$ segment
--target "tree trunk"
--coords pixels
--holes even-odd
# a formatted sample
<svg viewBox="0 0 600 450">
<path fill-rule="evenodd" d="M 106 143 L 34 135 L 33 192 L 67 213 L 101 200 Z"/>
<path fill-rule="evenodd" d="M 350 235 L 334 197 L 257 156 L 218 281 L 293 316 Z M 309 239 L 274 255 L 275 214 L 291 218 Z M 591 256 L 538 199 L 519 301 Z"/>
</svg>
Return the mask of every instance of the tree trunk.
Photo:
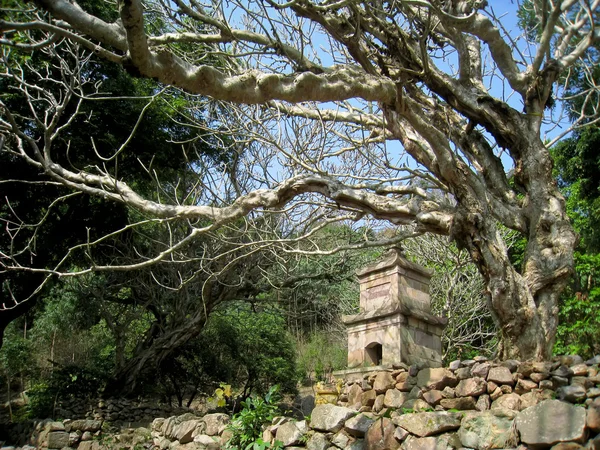
<svg viewBox="0 0 600 450">
<path fill-rule="evenodd" d="M 452 235 L 460 246 L 467 248 L 484 278 L 490 308 L 500 331 L 500 344 L 497 357 L 502 360 L 508 359 L 535 360 L 551 358 L 558 322 L 558 300 L 572 270 L 574 249 L 577 237 L 566 215 L 564 199 L 551 178 L 551 164 L 548 153 L 541 142 L 527 150 L 536 154 L 536 163 L 523 170 L 525 182 L 528 227 L 527 244 L 522 268 L 515 268 L 510 261 L 506 244 L 500 233 L 496 220 L 481 201 L 471 198 L 459 203 L 453 225 Z"/>
<path fill-rule="evenodd" d="M 189 319 L 177 328 L 169 330 L 152 340 L 147 347 L 140 350 L 132 359 L 122 366 L 115 376 L 112 385 L 106 390 L 111 394 L 123 393 L 124 394 L 129 394 L 135 391 L 139 382 L 143 380 L 144 375 L 147 375 L 149 370 L 157 368 L 162 362 L 176 350 L 190 340 L 198 335 L 203 328 L 207 318 L 204 309 L 200 308 L 196 315 Z"/>
</svg>

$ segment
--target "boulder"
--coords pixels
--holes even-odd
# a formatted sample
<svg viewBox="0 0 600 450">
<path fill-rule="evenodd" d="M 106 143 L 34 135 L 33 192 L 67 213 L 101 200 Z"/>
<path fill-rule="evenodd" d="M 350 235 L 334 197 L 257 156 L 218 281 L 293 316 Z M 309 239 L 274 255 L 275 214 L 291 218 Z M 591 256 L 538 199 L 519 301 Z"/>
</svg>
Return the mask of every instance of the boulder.
<svg viewBox="0 0 600 450">
<path fill-rule="evenodd" d="M 354 442 L 354 438 L 350 436 L 347 434 L 342 430 L 334 435 L 331 439 L 331 444 L 332 444 L 336 447 L 343 449 L 346 449 L 349 445 L 350 443 Z"/>
<path fill-rule="evenodd" d="M 167 436 L 171 439 L 177 440 L 181 444 L 185 444 L 193 441 L 194 436 L 200 433 L 194 433 L 197 427 L 203 427 L 202 420 L 198 419 L 189 420 L 175 426 L 172 431 L 171 435 Z"/>
<path fill-rule="evenodd" d="M 390 408 L 400 408 L 405 401 L 408 400 L 408 394 L 400 391 L 394 388 L 395 389 L 390 389 L 386 391 L 384 399 L 384 406 Z"/>
<path fill-rule="evenodd" d="M 213 436 L 220 435 L 230 423 L 230 418 L 227 414 L 221 413 L 214 413 L 205 415 L 202 420 L 205 424 L 204 433 L 209 436 Z"/>
<path fill-rule="evenodd" d="M 567 442 L 571 441 L 582 442 L 585 436 L 586 416 L 586 409 L 557 400 L 544 400 L 536 405 L 520 412 L 515 419 L 516 426 L 520 434 L 522 442 L 529 446 L 550 446 L 562 442 Z"/>
<path fill-rule="evenodd" d="M 373 383 L 373 388 L 377 394 L 381 394 L 385 393 L 388 389 L 392 389 L 395 387 L 396 381 L 390 372 L 378 372 Z"/>
<path fill-rule="evenodd" d="M 580 364 L 578 364 L 570 367 L 575 377 L 576 376 L 587 376 L 589 371 L 589 370 L 588 366 L 584 363 Z"/>
<path fill-rule="evenodd" d="M 482 378 L 468 378 L 459 382 L 455 389 L 455 392 L 458 397 L 477 396 L 481 395 L 487 391 L 487 382 Z"/>
<path fill-rule="evenodd" d="M 491 405 L 490 396 L 486 394 L 482 394 L 477 400 L 475 409 L 479 411 L 485 411 L 490 409 Z"/>
<path fill-rule="evenodd" d="M 363 437 L 366 433 L 370 427 L 375 421 L 375 419 L 368 415 L 363 413 L 361 413 L 347 420 L 344 425 L 344 430 L 350 435 L 356 437 Z"/>
<path fill-rule="evenodd" d="M 102 420 L 74 420 L 66 424 L 66 431 L 81 431 L 83 432 L 88 431 L 93 433 L 101 429 L 102 425 Z M 160 419 L 155 419 L 153 423 L 158 420 L 161 425 Z M 164 419 L 161 420 L 164 422 Z"/>
<path fill-rule="evenodd" d="M 62 431 L 50 431 L 47 436 L 47 449 L 61 449 L 69 446 L 69 433 Z"/>
<path fill-rule="evenodd" d="M 522 395 L 538 387 L 537 383 L 531 380 L 525 379 L 519 379 L 516 384 L 515 389 L 515 393 Z"/>
<path fill-rule="evenodd" d="M 411 410 L 415 412 L 418 412 L 426 410 L 431 408 L 429 404 L 425 401 L 420 399 L 409 399 L 402 405 L 402 409 L 406 409 Z"/>
<path fill-rule="evenodd" d="M 476 364 L 472 366 L 471 371 L 472 376 L 481 378 L 486 379 L 490 369 L 491 365 L 490 363 L 486 362 L 482 362 L 480 363 L 476 363 Z"/>
<path fill-rule="evenodd" d="M 277 428 L 276 435 L 276 440 L 281 441 L 284 447 L 288 447 L 294 445 L 300 444 L 307 430 L 306 421 L 297 422 L 291 421 L 285 423 Z"/>
<path fill-rule="evenodd" d="M 221 443 L 219 439 L 213 436 L 209 436 L 204 434 L 201 434 L 194 437 L 193 443 L 188 443 L 183 448 L 191 450 L 196 449 L 217 450 L 221 448 Z"/>
<path fill-rule="evenodd" d="M 321 433 L 315 432 L 308 440 L 306 444 L 307 450 L 326 450 L 329 446 L 329 441 L 326 436 L 326 435 Z"/>
<path fill-rule="evenodd" d="M 455 371 L 455 374 L 458 380 L 463 380 L 471 377 L 471 371 L 469 367 L 463 367 Z"/>
<path fill-rule="evenodd" d="M 514 383 L 511 371 L 506 367 L 500 366 L 498 367 L 492 367 L 489 371 L 487 378 L 487 380 L 495 383 L 498 385 L 513 385 Z"/>
<path fill-rule="evenodd" d="M 371 450 L 395 450 L 400 447 L 400 443 L 395 438 L 395 427 L 393 423 L 390 419 L 383 417 L 374 422 L 368 430 L 365 436 L 364 444 L 366 449 Z"/>
<path fill-rule="evenodd" d="M 523 410 L 527 408 L 535 405 L 544 400 L 550 399 L 554 398 L 555 394 L 554 391 L 549 390 L 545 389 L 535 389 L 522 395 L 521 396 L 521 404 L 520 409 Z"/>
<path fill-rule="evenodd" d="M 458 384 L 458 380 L 451 370 L 444 368 L 426 368 L 419 371 L 417 375 L 417 386 L 420 388 L 434 389 L 441 390 L 448 386 L 453 387 Z"/>
<path fill-rule="evenodd" d="M 474 410 L 476 407 L 476 403 L 473 397 L 459 397 L 455 398 L 442 399 L 439 404 L 446 409 L 469 410 Z"/>
<path fill-rule="evenodd" d="M 361 400 L 362 395 L 363 391 L 360 385 L 356 384 L 352 384 L 349 389 L 348 392 L 348 404 L 350 405 L 354 405 L 358 403 L 362 403 Z"/>
<path fill-rule="evenodd" d="M 561 387 L 556 392 L 559 399 L 565 401 L 573 403 L 578 403 L 584 401 L 586 398 L 586 390 L 584 387 L 576 385 L 570 385 Z"/>
<path fill-rule="evenodd" d="M 384 394 L 379 394 L 381 395 L 377 395 L 373 404 L 372 409 L 375 412 L 379 412 L 383 410 L 384 406 L 384 402 L 385 398 Z"/>
<path fill-rule="evenodd" d="M 344 426 L 345 421 L 356 414 L 356 411 L 349 408 L 341 407 L 330 404 L 325 404 L 321 405 L 317 405 L 312 412 L 311 417 L 310 427 L 318 431 L 337 432 Z"/>
<path fill-rule="evenodd" d="M 392 420 L 394 424 L 406 430 L 412 434 L 420 437 L 424 437 L 433 435 L 448 431 L 457 430 L 460 426 L 462 417 L 462 413 L 456 413 L 444 411 L 426 412 L 407 414 L 392 414 Z"/>
<path fill-rule="evenodd" d="M 517 438 L 513 428 L 513 422 L 517 413 L 510 410 L 493 410 L 482 412 L 469 412 L 465 413 L 458 434 L 463 447 L 478 449 L 513 448 L 516 446 Z"/>
<path fill-rule="evenodd" d="M 514 393 L 506 394 L 499 397 L 492 402 L 491 409 L 508 409 L 518 411 L 521 409 L 521 399 L 519 395 Z"/>
<path fill-rule="evenodd" d="M 445 397 L 443 393 L 443 391 L 435 390 L 429 390 L 431 391 L 427 391 L 422 394 L 423 398 L 426 402 L 432 406 L 436 406 Z M 447 388 L 450 389 L 452 388 Z"/>
<path fill-rule="evenodd" d="M 377 397 L 377 394 L 375 390 L 371 389 L 370 389 L 363 392 L 360 397 L 360 401 L 362 406 L 373 406 Z"/>
<path fill-rule="evenodd" d="M 445 450 L 455 448 L 459 448 L 461 445 L 456 433 L 446 433 L 440 435 L 420 438 L 413 436 L 409 436 L 404 442 L 402 446 L 403 450 Z"/>
<path fill-rule="evenodd" d="M 588 428 L 594 432 L 599 433 L 600 431 L 600 402 L 595 401 L 588 406 L 587 412 L 586 423 Z"/>
</svg>

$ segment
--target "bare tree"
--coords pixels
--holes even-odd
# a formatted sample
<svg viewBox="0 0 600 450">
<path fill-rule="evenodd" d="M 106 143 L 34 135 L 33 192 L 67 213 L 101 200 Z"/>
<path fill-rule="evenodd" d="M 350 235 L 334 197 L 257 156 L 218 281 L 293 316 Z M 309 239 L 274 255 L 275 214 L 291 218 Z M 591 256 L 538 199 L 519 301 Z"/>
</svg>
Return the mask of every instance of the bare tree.
<svg viewBox="0 0 600 450">
<path fill-rule="evenodd" d="M 224 177 L 209 190 L 206 181 L 215 171 L 205 173 L 195 202 L 176 203 L 168 197 L 146 198 L 105 166 L 69 168 L 54 161 L 51 145 L 65 125 L 60 99 L 52 111 L 36 120 L 43 127 L 42 140 L 34 140 L 3 104 L 2 131 L 6 148 L 69 189 L 121 202 L 155 221 L 191 220 L 189 235 L 161 252 L 120 270 L 148 265 L 170 258 L 180 246 L 232 222 L 283 212 L 281 230 L 302 222 L 302 230 L 277 242 L 287 251 L 295 251 L 294 242 L 320 223 L 317 219 L 378 220 L 414 226 L 417 233 L 427 232 L 448 235 L 462 248 L 467 249 L 482 275 L 490 305 L 502 336 L 499 357 L 542 358 L 550 356 L 557 325 L 557 299 L 572 269 L 573 249 L 577 238 L 565 213 L 564 201 L 552 177 L 552 163 L 541 127 L 558 119 L 545 110 L 551 96 L 559 97 L 563 90 L 557 84 L 574 64 L 585 64 L 589 48 L 598 42 L 598 0 L 528 1 L 540 19 L 537 32 L 518 37 L 508 32 L 487 2 L 424 0 L 373 1 L 346 0 L 319 2 L 307 0 L 245 2 L 133 0 L 119 2 L 118 18 L 111 22 L 94 16 L 70 0 L 37 0 L 40 10 L 24 11 L 18 19 L 2 21 L 3 46 L 35 51 L 67 40 L 122 66 L 129 72 L 199 96 L 213 108 L 210 120 L 199 125 L 228 133 L 234 143 L 245 144 L 235 167 L 244 176 Z M 516 231 L 528 239 L 523 265 L 519 270 L 511 264 L 500 226 Z M 7 271 L 28 269 L 9 253 L 2 253 L 2 268 Z M 21 93 L 34 97 L 41 94 L 21 83 Z M 161 17 L 168 29 L 152 26 L 155 17 Z M 232 130 L 231 116 L 219 116 L 226 109 L 238 117 Z M 91 265 L 87 270 L 112 270 L 116 267 Z M 65 276 L 62 267 L 46 273 Z M 197 122 L 197 115 L 190 113 L 190 122 Z M 512 168 L 512 184 L 506 174 Z"/>
</svg>

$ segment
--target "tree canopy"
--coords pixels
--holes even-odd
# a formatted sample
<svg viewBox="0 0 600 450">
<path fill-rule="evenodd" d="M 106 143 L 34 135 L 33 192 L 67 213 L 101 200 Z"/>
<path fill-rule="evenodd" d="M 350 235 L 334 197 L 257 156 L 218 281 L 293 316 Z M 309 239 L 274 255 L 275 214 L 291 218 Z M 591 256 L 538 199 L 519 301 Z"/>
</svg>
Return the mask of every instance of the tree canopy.
<svg viewBox="0 0 600 450">
<path fill-rule="evenodd" d="M 188 258 L 178 251 L 204 236 L 227 240 L 217 231 L 242 222 L 252 237 L 237 247 L 249 254 L 269 245 L 281 253 L 321 253 L 333 251 L 301 244 L 326 222 L 347 221 L 372 224 L 377 221 L 413 227 L 392 241 L 427 232 L 448 235 L 462 248 L 466 248 L 482 274 L 491 309 L 501 334 L 500 357 L 541 358 L 549 356 L 556 335 L 558 298 L 573 268 L 573 252 L 577 237 L 566 214 L 565 201 L 555 182 L 543 125 L 559 120 L 550 106 L 569 90 L 569 70 L 576 66 L 588 67 L 598 40 L 598 1 L 527 1 L 521 5 L 541 20 L 529 22 L 533 28 L 520 35 L 511 32 L 491 2 L 418 0 L 364 2 L 359 0 L 324 2 L 310 0 L 204 3 L 193 0 L 128 0 L 109 7 L 113 13 L 104 16 L 68 0 L 37 0 L 37 8 L 18 11 L 1 23 L 6 69 L 3 76 L 30 109 L 23 116 L 2 99 L 3 150 L 66 189 L 126 205 L 145 221 L 184 222 L 186 232 L 162 246 L 140 253 L 136 261 L 116 263 L 88 259 L 76 269 L 64 263 L 41 267 L 22 261 L 32 248 L 15 251 L 3 248 L 0 263 L 4 273 L 35 271 L 48 276 L 68 277 L 93 272 L 137 269 L 168 261 L 176 264 Z M 154 79 L 170 90 L 194 96 L 196 106 L 188 108 L 182 121 L 202 132 L 201 140 L 211 140 L 233 155 L 229 161 L 204 161 L 191 166 L 197 177 L 189 194 L 181 201 L 176 184 L 167 186 L 170 195 L 149 195 L 116 166 L 104 164 L 100 154 L 95 164 L 68 165 L 57 145 L 81 111 L 66 105 L 91 99 L 81 88 L 89 81 L 79 68 L 88 53 L 117 64 L 134 76 Z M 16 49 L 32 53 L 61 48 L 78 58 L 59 57 L 61 76 L 51 79 L 62 94 L 49 96 L 18 76 L 28 63 L 13 56 Z M 513 266 L 501 230 L 510 229 L 526 238 L 526 246 L 521 267 Z M 363 242 L 347 244 L 344 248 L 379 245 L 366 234 Z M 115 143 L 111 157 L 133 149 Z M 36 140 L 27 129 L 33 123 L 41 136 Z M 80 244 L 92 248 L 99 240 Z"/>
</svg>

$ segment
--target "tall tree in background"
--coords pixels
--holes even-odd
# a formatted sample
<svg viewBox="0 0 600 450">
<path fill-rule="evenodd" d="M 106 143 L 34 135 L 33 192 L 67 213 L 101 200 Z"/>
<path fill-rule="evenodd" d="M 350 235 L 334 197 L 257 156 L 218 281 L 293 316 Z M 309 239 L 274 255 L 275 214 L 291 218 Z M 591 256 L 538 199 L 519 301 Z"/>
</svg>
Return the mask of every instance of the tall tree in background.
<svg viewBox="0 0 600 450">
<path fill-rule="evenodd" d="M 179 203 L 169 196 L 149 197 L 113 168 L 102 165 L 70 167 L 57 159 L 55 141 L 70 117 L 58 98 L 45 116 L 37 118 L 43 139 L 32 139 L 21 120 L 4 101 L 2 130 L 6 138 L 5 149 L 66 187 L 124 204 L 148 218 L 189 223 L 187 235 L 156 254 L 142 254 L 138 262 L 118 265 L 90 261 L 82 271 L 126 270 L 166 260 L 174 261 L 179 247 L 240 219 L 260 237 L 260 217 L 285 214 L 277 230 L 300 229 L 277 242 L 281 252 L 304 252 L 297 242 L 325 220 L 379 220 L 414 226 L 415 233 L 432 232 L 451 236 L 461 248 L 466 248 L 482 274 L 491 310 L 501 332 L 500 358 L 544 358 L 550 356 L 557 328 L 557 301 L 572 269 L 576 236 L 566 214 L 564 200 L 553 178 L 551 157 L 540 133 L 556 81 L 577 62 L 583 60 L 598 39 L 598 1 L 536 1 L 529 4 L 541 18 L 539 33 L 518 38 L 505 31 L 493 8 L 485 2 L 428 0 L 387 2 L 312 2 L 308 0 L 213 3 L 205 6 L 194 0 L 119 1 L 119 19 L 105 20 L 67 0 L 37 0 L 41 10 L 2 24 L 4 48 L 23 47 L 36 51 L 65 39 L 135 73 L 200 96 L 200 105 L 212 108 L 210 124 L 203 123 L 191 112 L 187 118 L 201 129 L 215 129 L 246 149 L 236 161 L 234 176 L 216 178 L 214 171 L 198 177 L 198 193 L 192 202 Z M 527 239 L 522 268 L 512 266 L 500 226 L 516 231 Z M 1 265 L 6 272 L 33 270 L 12 252 L 3 250 Z M 30 105 L 37 99 L 15 76 L 11 80 Z M 45 273 L 73 277 L 62 265 Z M 223 59 L 218 69 L 205 61 L 212 54 Z M 275 245 L 271 237 L 255 240 L 255 245 Z M 157 16 L 165 23 L 164 29 L 150 26 Z M 514 184 L 510 184 L 505 173 L 513 166 Z"/>
</svg>

